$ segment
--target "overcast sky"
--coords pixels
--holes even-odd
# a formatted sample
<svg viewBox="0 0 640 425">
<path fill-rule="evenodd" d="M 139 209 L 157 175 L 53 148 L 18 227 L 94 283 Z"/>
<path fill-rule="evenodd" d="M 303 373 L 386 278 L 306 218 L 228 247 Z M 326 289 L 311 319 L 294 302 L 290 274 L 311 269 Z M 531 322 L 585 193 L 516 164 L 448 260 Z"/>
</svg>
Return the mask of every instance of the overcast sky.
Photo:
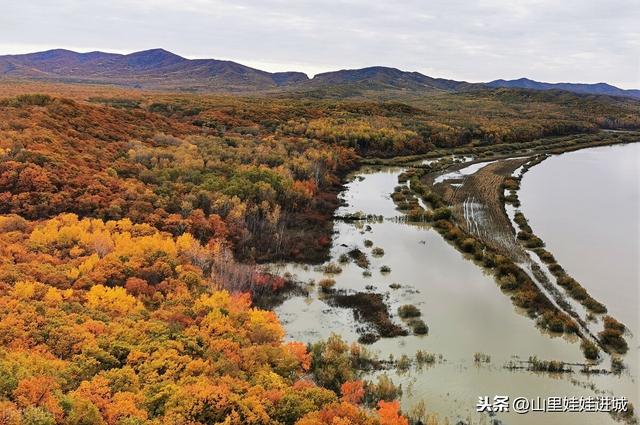
<svg viewBox="0 0 640 425">
<path fill-rule="evenodd" d="M 160 46 L 185 57 L 227 59 L 270 71 L 299 70 L 311 75 L 328 70 L 384 65 L 434 76 L 475 82 L 523 77 L 552 82 L 608 82 L 624 88 L 640 88 L 640 0 L 486 0 L 472 1 L 450 0 L 400 1 L 353 0 L 349 1 L 263 0 L 2 0 L 0 19 L 0 54 L 24 53 L 61 47 L 79 51 L 97 50 L 126 53 Z"/>
</svg>

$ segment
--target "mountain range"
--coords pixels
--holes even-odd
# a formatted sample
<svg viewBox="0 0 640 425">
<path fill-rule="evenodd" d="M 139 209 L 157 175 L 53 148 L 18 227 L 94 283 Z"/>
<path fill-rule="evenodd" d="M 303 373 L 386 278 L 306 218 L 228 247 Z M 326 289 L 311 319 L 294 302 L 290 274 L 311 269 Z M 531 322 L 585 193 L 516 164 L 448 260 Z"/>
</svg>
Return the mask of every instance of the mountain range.
<svg viewBox="0 0 640 425">
<path fill-rule="evenodd" d="M 318 74 L 311 78 L 301 72 L 267 72 L 230 61 L 211 59 L 188 59 L 162 49 L 153 49 L 127 54 L 119 54 L 100 52 L 79 53 L 61 48 L 37 53 L 0 56 L 0 79 L 37 80 L 76 83 L 112 84 L 142 88 L 190 91 L 261 91 L 290 89 L 299 90 L 314 90 L 339 87 L 357 91 L 372 90 L 408 91 L 413 93 L 464 90 L 499 87 L 544 90 L 556 89 L 588 94 L 599 94 L 640 98 L 640 90 L 625 90 L 606 84 L 543 83 L 523 78 L 518 80 L 497 80 L 487 83 L 473 83 L 430 77 L 417 72 L 408 72 L 393 68 L 379 66 L 357 69 L 335 71 Z"/>
<path fill-rule="evenodd" d="M 513 80 L 505 80 L 501 79 L 492 81 L 485 85 L 496 88 L 519 88 L 537 90 L 561 90 L 585 94 L 596 94 L 618 96 L 622 96 L 640 98 L 640 90 L 635 89 L 625 90 L 606 83 L 585 84 L 583 83 L 552 83 L 540 82 L 524 78 Z"/>
</svg>

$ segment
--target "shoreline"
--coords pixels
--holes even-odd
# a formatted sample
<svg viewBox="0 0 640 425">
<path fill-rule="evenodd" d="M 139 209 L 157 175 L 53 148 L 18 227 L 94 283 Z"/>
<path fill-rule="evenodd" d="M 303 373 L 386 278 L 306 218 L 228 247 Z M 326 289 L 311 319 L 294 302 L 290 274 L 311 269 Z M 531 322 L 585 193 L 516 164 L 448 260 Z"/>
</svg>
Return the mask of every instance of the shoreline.
<svg viewBox="0 0 640 425">
<path fill-rule="evenodd" d="M 537 262 L 530 257 L 528 252 L 537 247 L 528 247 L 518 238 L 517 227 L 506 211 L 507 204 L 512 204 L 511 200 L 505 198 L 504 193 L 508 188 L 504 186 L 504 181 L 517 179 L 510 175 L 517 169 L 522 168 L 523 172 L 519 175 L 520 179 L 530 167 L 538 164 L 550 154 L 559 154 L 585 148 L 627 143 L 627 141 L 610 140 L 606 142 L 592 143 L 579 146 L 569 146 L 562 150 L 554 149 L 542 156 L 538 154 L 521 161 L 514 162 L 501 173 L 502 183 L 494 189 L 502 191 L 498 197 L 501 215 L 508 220 L 510 231 L 519 251 L 523 252 L 531 272 L 530 280 L 538 282 L 538 293 L 552 303 L 553 307 L 543 307 L 547 303 L 542 299 L 539 306 L 529 310 L 529 316 L 536 318 L 538 326 L 562 332 L 576 333 L 583 341 L 582 348 L 586 358 L 591 361 L 597 360 L 600 364 L 603 359 L 597 354 L 593 355 L 594 347 L 594 341 L 606 354 L 611 352 L 611 343 L 605 344 L 602 340 L 601 333 L 596 337 L 587 326 L 584 319 L 578 315 L 566 300 L 564 292 L 560 290 L 561 285 L 551 283 Z M 486 249 L 490 247 L 496 251 L 509 251 L 500 249 L 495 233 L 478 235 L 478 225 L 474 228 L 470 226 L 466 216 L 466 209 L 461 215 L 460 204 L 461 198 L 469 195 L 463 191 L 460 195 L 458 188 L 452 192 L 451 187 L 443 183 L 434 183 L 435 174 L 441 175 L 485 160 L 476 160 L 458 164 L 441 167 L 436 171 L 427 171 L 421 168 L 420 172 L 411 172 L 410 181 L 411 192 L 418 195 L 425 191 L 423 184 L 427 185 L 432 190 L 436 192 L 442 205 L 434 204 L 434 197 L 431 192 L 427 198 L 422 194 L 423 200 L 430 204 L 433 210 L 446 206 L 451 212 L 451 218 L 446 221 L 453 226 L 446 226 L 436 223 L 435 227 L 443 237 L 451 242 L 460 251 L 467 254 L 472 254 L 471 260 L 485 269 L 494 268 L 481 261 Z M 488 165 L 463 179 L 465 186 L 468 180 L 474 181 L 480 179 L 482 175 L 514 158 L 506 157 Z M 502 289 L 509 291 L 515 290 L 520 283 L 514 285 L 510 283 L 500 285 L 500 275 L 505 273 L 500 272 L 495 276 Z M 555 311 L 565 323 L 560 325 L 556 319 L 546 317 L 545 311 Z M 521 263 L 514 250 L 506 256 L 516 265 Z M 614 324 L 604 329 L 625 327 L 613 319 L 606 319 Z M 602 305 L 594 300 L 588 304 L 596 307 Z M 522 275 L 518 280 L 527 281 Z M 480 255 L 478 244 L 483 248 Z M 557 278 L 562 276 L 551 272 Z M 621 353 L 627 350 L 613 350 Z M 541 324 L 540 320 L 551 323 Z M 414 211 L 410 216 L 417 216 Z M 606 311 L 606 307 L 602 306 L 602 310 Z M 447 196 L 446 203 L 443 195 Z M 474 193 L 473 188 L 469 192 Z M 514 301 L 514 295 L 510 296 Z M 494 205 L 493 214 L 496 210 Z M 564 270 L 558 265 L 560 270 Z"/>
<path fill-rule="evenodd" d="M 505 159 L 537 153 L 560 153 L 554 151 L 555 147 L 568 146 L 561 152 L 567 152 L 581 149 L 588 147 L 622 143 L 634 143 L 634 141 L 627 142 L 615 141 L 600 142 L 596 141 L 588 142 L 583 145 L 568 147 L 574 142 L 582 138 L 592 138 L 602 136 L 615 139 L 626 136 L 634 137 L 640 142 L 640 130 L 628 130 L 612 132 L 604 129 L 594 133 L 578 133 L 566 136 L 554 136 L 537 139 L 527 142 L 472 146 L 466 145 L 448 149 L 438 149 L 430 153 L 389 158 L 364 158 L 360 161 L 360 165 L 394 166 L 415 167 L 421 168 L 425 166 L 410 164 L 417 161 L 431 160 L 435 161 L 453 156 L 459 156 L 477 154 L 484 154 L 498 150 L 508 150 L 508 153 L 486 156 L 464 163 L 468 165 L 493 159 Z M 511 151 L 521 151 L 516 153 Z M 523 149 L 531 152 L 522 151 Z"/>
</svg>

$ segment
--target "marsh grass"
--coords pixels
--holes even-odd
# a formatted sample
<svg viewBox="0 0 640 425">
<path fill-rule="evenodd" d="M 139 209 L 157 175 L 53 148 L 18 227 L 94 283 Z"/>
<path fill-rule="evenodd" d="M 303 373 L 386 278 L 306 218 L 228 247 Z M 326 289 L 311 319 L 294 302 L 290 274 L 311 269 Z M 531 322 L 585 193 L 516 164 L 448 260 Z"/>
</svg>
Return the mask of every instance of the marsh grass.
<svg viewBox="0 0 640 425">
<path fill-rule="evenodd" d="M 474 363 L 476 364 L 487 363 L 487 364 L 491 362 L 491 356 L 485 353 L 480 352 L 476 352 L 475 354 L 474 352 Z"/>
<path fill-rule="evenodd" d="M 432 364 L 436 362 L 436 355 L 433 354 L 422 350 L 418 350 L 415 355 L 415 357 L 416 363 L 420 366 L 430 364 Z"/>
<path fill-rule="evenodd" d="M 532 371 L 545 372 L 553 372 L 557 373 L 566 372 L 571 372 L 571 369 L 566 367 L 565 363 L 561 361 L 551 360 L 540 360 L 535 356 L 531 356 L 533 357 L 529 357 L 528 364 L 528 369 Z"/>
</svg>

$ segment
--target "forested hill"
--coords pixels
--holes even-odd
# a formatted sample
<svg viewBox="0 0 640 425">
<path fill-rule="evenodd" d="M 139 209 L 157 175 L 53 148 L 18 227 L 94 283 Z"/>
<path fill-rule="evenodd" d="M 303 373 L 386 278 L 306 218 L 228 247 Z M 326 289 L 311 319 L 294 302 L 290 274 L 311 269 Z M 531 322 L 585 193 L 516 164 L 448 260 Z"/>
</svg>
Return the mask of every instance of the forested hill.
<svg viewBox="0 0 640 425">
<path fill-rule="evenodd" d="M 148 88 L 162 88 L 184 90 L 232 91 L 241 90 L 260 90 L 284 86 L 309 79 L 305 74 L 297 72 L 271 73 L 259 70 L 230 61 L 207 59 L 190 60 L 162 49 L 155 49 L 137 52 L 125 55 L 99 52 L 79 53 L 62 49 L 58 49 L 31 54 L 0 56 L 0 77 L 10 78 L 53 81 L 106 83 Z"/>
<path fill-rule="evenodd" d="M 344 70 L 320 74 L 311 79 L 304 73 L 292 71 L 272 73 L 252 68 L 235 62 L 212 59 L 188 59 L 162 49 L 146 50 L 125 55 L 100 52 L 79 53 L 62 49 L 29 54 L 0 56 L 0 78 L 26 80 L 110 84 L 140 88 L 185 91 L 252 92 L 294 89 L 307 90 L 331 87 L 357 87 L 361 89 L 386 90 L 406 90 L 424 92 L 452 91 L 474 86 L 464 82 L 432 78 L 416 72 L 408 72 L 381 66 L 360 69 Z"/>
<path fill-rule="evenodd" d="M 403 89 L 425 91 L 454 90 L 468 85 L 467 83 L 428 77 L 416 72 L 408 72 L 386 67 L 376 67 L 322 73 L 311 79 L 304 73 L 292 71 L 272 73 L 252 68 L 235 62 L 212 59 L 188 59 L 162 49 L 146 50 L 125 55 L 99 52 L 79 53 L 62 49 L 57 49 L 38 53 L 0 56 L 0 77 L 6 79 L 53 81 L 72 83 L 103 83 L 146 88 L 185 91 L 223 91 L 228 92 L 284 89 L 293 87 L 301 89 L 359 84 L 372 89 Z"/>
<path fill-rule="evenodd" d="M 563 90 L 576 93 L 602 95 L 630 97 L 640 99 L 640 90 L 630 89 L 632 90 L 624 90 L 606 83 L 585 84 L 583 83 L 550 83 L 534 81 L 526 78 L 522 78 L 515 80 L 495 80 L 485 84 L 490 87 L 517 88 L 537 90 Z"/>
</svg>

